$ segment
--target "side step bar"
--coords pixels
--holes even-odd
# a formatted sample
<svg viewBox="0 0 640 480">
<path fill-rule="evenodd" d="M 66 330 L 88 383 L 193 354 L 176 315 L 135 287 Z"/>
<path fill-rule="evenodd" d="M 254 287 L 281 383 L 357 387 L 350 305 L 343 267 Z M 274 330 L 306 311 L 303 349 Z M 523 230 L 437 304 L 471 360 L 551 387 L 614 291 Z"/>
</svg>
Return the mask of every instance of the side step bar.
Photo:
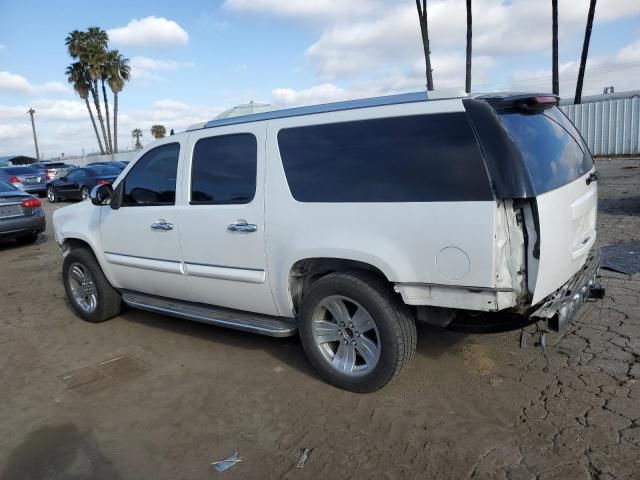
<svg viewBox="0 0 640 480">
<path fill-rule="evenodd" d="M 287 337 L 295 335 L 297 331 L 296 320 L 284 317 L 269 316 L 195 303 L 171 299 L 135 292 L 126 291 L 122 293 L 122 300 L 129 306 L 140 309 L 195 321 L 273 337 Z"/>
</svg>

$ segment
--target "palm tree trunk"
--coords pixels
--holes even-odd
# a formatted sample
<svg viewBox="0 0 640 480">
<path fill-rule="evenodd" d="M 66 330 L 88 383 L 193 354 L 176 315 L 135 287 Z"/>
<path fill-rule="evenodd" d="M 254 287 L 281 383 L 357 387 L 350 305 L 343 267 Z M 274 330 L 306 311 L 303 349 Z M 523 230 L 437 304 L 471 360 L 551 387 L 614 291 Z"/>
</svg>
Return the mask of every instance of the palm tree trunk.
<svg viewBox="0 0 640 480">
<path fill-rule="evenodd" d="M 118 153 L 117 126 L 118 104 L 118 91 L 114 92 L 114 118 L 113 137 L 114 153 Z"/>
<path fill-rule="evenodd" d="M 113 152 L 112 141 L 110 123 L 110 119 L 108 103 L 107 95 L 104 80 L 102 80 L 102 88 L 103 96 L 105 107 L 105 114 L 106 116 L 107 130 L 108 148 L 112 154 Z"/>
<path fill-rule="evenodd" d="M 588 54 L 589 45 L 596 5 L 596 0 L 590 0 L 590 4 L 589 8 L 584 40 L 583 45 L 581 58 L 576 87 L 574 103 L 579 105 L 581 102 L 582 93 L 584 76 Z"/>
<path fill-rule="evenodd" d="M 99 120 L 102 132 L 104 143 L 106 147 L 107 153 L 111 153 L 108 148 L 108 144 L 107 137 L 104 124 L 104 120 L 102 116 L 99 97 L 98 93 L 98 89 L 97 80 L 93 81 L 93 83 L 89 82 L 91 86 L 91 92 L 94 102 L 98 119 Z"/>
<path fill-rule="evenodd" d="M 465 87 L 465 91 L 470 94 L 471 88 L 471 79 L 472 57 L 472 17 L 471 0 L 466 0 L 467 27 L 466 44 L 466 64 Z"/>
<path fill-rule="evenodd" d="M 421 7 L 420 0 L 416 0 L 416 4 L 418 12 L 425 59 L 425 63 L 427 84 L 427 91 L 433 91 L 433 82 L 430 55 L 430 48 L 428 34 L 427 9 L 426 0 L 423 0 Z"/>
<path fill-rule="evenodd" d="M 559 95 L 559 77 L 558 54 L 558 0 L 552 0 L 552 89 L 554 95 Z"/>
<path fill-rule="evenodd" d="M 90 117 L 98 142 L 101 154 L 105 155 L 105 151 L 103 147 L 97 127 L 95 121 L 92 110 L 91 110 L 89 101 L 88 96 L 84 98 L 86 103 L 86 104 Z"/>
</svg>

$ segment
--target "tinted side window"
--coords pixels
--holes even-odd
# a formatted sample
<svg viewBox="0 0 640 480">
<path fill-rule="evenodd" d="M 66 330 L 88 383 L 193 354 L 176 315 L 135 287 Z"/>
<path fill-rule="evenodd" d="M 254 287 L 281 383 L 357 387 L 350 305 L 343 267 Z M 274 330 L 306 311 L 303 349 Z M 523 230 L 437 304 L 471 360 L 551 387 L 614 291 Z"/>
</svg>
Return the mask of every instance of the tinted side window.
<svg viewBox="0 0 640 480">
<path fill-rule="evenodd" d="M 284 168 L 291 192 L 295 199 L 302 202 L 416 202 L 493 200 L 492 194 L 480 151 L 465 113 L 436 114 L 387 118 L 290 128 L 281 130 L 277 136 Z"/>
<path fill-rule="evenodd" d="M 191 196 L 191 204 L 240 204 L 249 203 L 254 197 L 256 188 L 257 146 L 256 138 L 251 134 L 236 134 L 216 137 L 205 138 L 198 141 L 194 148 L 192 165 Z"/>
<path fill-rule="evenodd" d="M 85 176 L 86 175 L 84 171 L 80 170 L 76 171 L 74 171 L 66 175 L 67 180 L 72 181 L 78 180 Z"/>
<path fill-rule="evenodd" d="M 172 143 L 155 148 L 148 152 L 138 161 L 127 175 L 123 183 L 123 205 L 128 206 L 151 205 L 173 205 L 175 201 L 176 181 L 180 147 L 178 143 Z"/>
</svg>

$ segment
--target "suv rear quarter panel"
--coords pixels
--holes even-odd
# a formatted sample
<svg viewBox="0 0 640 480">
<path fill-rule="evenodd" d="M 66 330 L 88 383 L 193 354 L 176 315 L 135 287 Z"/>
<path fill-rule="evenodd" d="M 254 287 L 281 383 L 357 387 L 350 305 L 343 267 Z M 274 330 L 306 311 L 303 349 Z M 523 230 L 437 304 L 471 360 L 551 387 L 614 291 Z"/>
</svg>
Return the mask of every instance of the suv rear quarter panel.
<svg viewBox="0 0 640 480">
<path fill-rule="evenodd" d="M 336 112 L 268 121 L 265 210 L 266 214 L 266 248 L 275 301 L 282 316 L 292 311 L 292 303 L 289 290 L 289 276 L 291 268 L 297 261 L 308 258 L 327 257 L 360 261 L 378 268 L 392 282 L 492 288 L 495 284 L 494 271 L 494 233 L 497 205 L 495 201 L 371 203 L 334 203 L 298 202 L 292 196 L 281 159 L 277 135 L 281 129 L 300 126 L 388 117 L 450 112 L 465 112 L 461 100 L 457 99 Z"/>
</svg>

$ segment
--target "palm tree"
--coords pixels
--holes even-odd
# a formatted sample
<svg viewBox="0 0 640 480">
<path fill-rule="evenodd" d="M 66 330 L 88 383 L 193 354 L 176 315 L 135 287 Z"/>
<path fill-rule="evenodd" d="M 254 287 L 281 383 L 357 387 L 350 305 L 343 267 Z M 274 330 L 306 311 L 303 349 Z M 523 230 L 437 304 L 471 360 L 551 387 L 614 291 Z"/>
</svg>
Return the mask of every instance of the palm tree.
<svg viewBox="0 0 640 480">
<path fill-rule="evenodd" d="M 471 0 L 466 0 L 467 33 L 466 36 L 466 65 L 465 86 L 465 90 L 468 94 L 471 90 L 471 78 L 472 56 L 472 15 Z"/>
<path fill-rule="evenodd" d="M 153 125 L 151 128 L 151 133 L 153 137 L 157 139 L 164 138 L 166 135 L 166 129 L 164 125 Z"/>
<path fill-rule="evenodd" d="M 75 62 L 67 67 L 66 73 L 69 83 L 73 84 L 74 89 L 85 102 L 98 142 L 101 154 L 105 154 L 105 153 L 95 121 L 88 99 L 89 91 L 88 82 L 85 70 L 84 69 L 80 62 Z"/>
<path fill-rule="evenodd" d="M 107 78 L 108 83 L 114 95 L 113 132 L 113 142 L 114 152 L 118 153 L 117 121 L 118 111 L 118 95 L 122 90 L 124 86 L 124 83 L 130 79 L 130 73 L 129 60 L 119 53 L 118 50 L 110 50 L 107 55 L 107 60 L 106 64 L 108 73 Z"/>
<path fill-rule="evenodd" d="M 580 104 L 581 100 L 584 76 L 585 71 L 592 28 L 595 13 L 596 1 L 598 0 L 590 0 L 590 3 L 587 20 L 580 64 L 577 81 L 574 103 L 576 104 Z"/>
<path fill-rule="evenodd" d="M 132 137 L 136 139 L 135 149 L 142 149 L 143 147 L 141 143 L 140 144 L 140 139 L 143 135 L 142 130 L 138 128 L 136 128 L 132 130 Z"/>
<path fill-rule="evenodd" d="M 421 31 L 425 61 L 427 85 L 427 90 L 432 91 L 433 89 L 433 84 L 431 63 L 430 56 L 430 50 L 428 34 L 427 9 L 426 0 L 422 0 L 422 6 L 420 0 L 416 0 L 416 4 L 418 12 L 419 20 Z"/>
<path fill-rule="evenodd" d="M 559 77 L 558 54 L 558 0 L 552 0 L 552 86 L 553 94 L 559 95 Z"/>
<path fill-rule="evenodd" d="M 108 40 L 108 36 L 106 32 L 98 27 L 89 27 L 86 32 L 74 30 L 66 37 L 66 43 L 69 54 L 73 59 L 78 59 L 83 66 L 88 75 L 88 83 L 89 91 L 93 98 L 97 116 L 101 127 L 104 143 L 106 147 L 107 153 L 111 152 L 110 145 L 104 124 L 98 91 L 98 80 L 102 78 L 102 73 Z"/>
</svg>

